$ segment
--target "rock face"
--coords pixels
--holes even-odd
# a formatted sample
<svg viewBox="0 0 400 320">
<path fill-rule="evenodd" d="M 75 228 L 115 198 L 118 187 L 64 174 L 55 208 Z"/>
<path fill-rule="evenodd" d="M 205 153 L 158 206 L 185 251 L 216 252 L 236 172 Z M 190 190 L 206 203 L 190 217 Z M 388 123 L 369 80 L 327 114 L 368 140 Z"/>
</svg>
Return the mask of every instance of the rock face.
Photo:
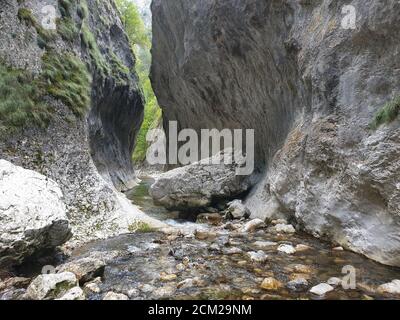
<svg viewBox="0 0 400 320">
<path fill-rule="evenodd" d="M 47 274 L 41 275 L 35 278 L 31 283 L 27 289 L 27 297 L 33 300 L 46 300 L 60 298 L 70 291 L 70 290 L 78 285 L 78 281 L 73 273 L 67 272 L 52 274 Z"/>
<path fill-rule="evenodd" d="M 34 89 L 44 90 L 41 104 L 46 104 L 51 114 L 47 124 L 42 129 L 30 120 L 21 128 L 0 137 L 0 157 L 20 166 L 37 171 L 56 181 L 62 189 L 75 240 L 82 241 L 109 236 L 128 231 L 131 223 L 136 219 L 141 219 L 145 216 L 116 191 L 129 188 L 136 182 L 131 162 L 131 156 L 136 134 L 143 119 L 143 99 L 139 89 L 137 77 L 134 71 L 135 59 L 115 6 L 114 1 L 77 0 L 65 1 L 50 0 L 26 1 L 6 0 L 1 3 L 0 14 L 0 64 L 14 70 L 23 69 L 29 79 L 40 82 L 43 76 L 51 75 L 45 62 L 61 60 L 60 64 L 53 66 L 51 72 L 66 72 L 51 82 L 56 88 L 43 88 L 33 85 Z M 47 5 L 54 6 L 57 17 L 57 30 L 44 30 L 41 24 L 45 19 L 43 8 Z M 84 100 L 85 94 L 90 101 L 79 117 L 76 113 L 76 104 Z M 79 63 L 88 66 L 88 75 L 83 76 L 74 71 Z M 91 78 L 91 84 L 87 91 L 80 87 L 82 78 Z M 68 70 L 67 57 L 73 57 L 72 71 Z M 0 119 L 0 127 L 9 125 Z M 63 78 L 70 83 L 56 83 Z"/>
<path fill-rule="evenodd" d="M 180 128 L 255 128 L 257 168 L 264 169 L 264 177 L 247 199 L 246 204 L 256 218 L 286 218 L 296 220 L 299 227 L 316 236 L 333 241 L 347 248 L 389 265 L 400 265 L 400 128 L 398 119 L 373 130 L 369 126 L 377 111 L 400 94 L 399 64 L 400 34 L 396 32 L 400 19 L 400 3 L 394 0 L 369 2 L 354 0 L 351 4 L 355 10 L 355 29 L 348 29 L 345 22 L 352 18 L 348 13 L 348 1 L 307 1 L 287 0 L 211 1 L 155 0 L 153 4 L 153 54 L 152 79 L 156 94 L 163 109 L 164 121 L 177 120 Z"/>
<path fill-rule="evenodd" d="M 68 240 L 71 236 L 71 232 L 66 212 L 66 208 L 63 202 L 63 195 L 57 183 L 38 173 L 15 166 L 4 160 L 0 160 L 0 267 L 21 263 L 26 258 L 45 249 L 50 249 L 62 244 Z"/>
<path fill-rule="evenodd" d="M 241 164 L 240 158 L 237 163 L 230 153 L 225 153 L 223 151 L 211 158 L 205 159 L 187 166 L 174 169 L 160 175 L 150 189 L 150 194 L 155 201 L 170 209 L 179 209 L 183 210 L 206 207 L 215 202 L 231 199 L 247 191 L 250 186 L 248 177 L 244 176 L 238 176 L 235 171 Z M 232 164 L 225 164 L 226 160 Z M 221 164 L 211 164 L 217 162 Z"/>
</svg>

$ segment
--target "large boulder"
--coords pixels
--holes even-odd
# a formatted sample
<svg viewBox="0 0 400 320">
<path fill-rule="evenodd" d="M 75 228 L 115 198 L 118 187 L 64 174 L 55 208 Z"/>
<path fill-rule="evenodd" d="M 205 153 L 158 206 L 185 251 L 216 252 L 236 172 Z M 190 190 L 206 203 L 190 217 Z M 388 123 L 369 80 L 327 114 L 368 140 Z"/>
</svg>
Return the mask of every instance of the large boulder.
<svg viewBox="0 0 400 320">
<path fill-rule="evenodd" d="M 225 150 L 210 158 L 204 159 L 198 162 L 166 172 L 160 175 L 150 189 L 150 194 L 156 202 L 164 206 L 169 209 L 184 210 L 194 208 L 200 208 L 209 206 L 214 202 L 233 198 L 247 191 L 251 185 L 248 176 L 237 175 L 237 169 L 241 167 L 244 163 L 245 158 L 234 155 L 231 150 Z"/>
<path fill-rule="evenodd" d="M 71 236 L 70 226 L 67 218 L 65 205 L 62 200 L 63 196 L 61 191 L 57 183 L 36 172 L 24 169 L 4 160 L 0 160 L 0 266 L 6 266 L 20 263 L 26 258 L 44 249 L 50 249 L 62 244 L 68 240 Z"/>
</svg>

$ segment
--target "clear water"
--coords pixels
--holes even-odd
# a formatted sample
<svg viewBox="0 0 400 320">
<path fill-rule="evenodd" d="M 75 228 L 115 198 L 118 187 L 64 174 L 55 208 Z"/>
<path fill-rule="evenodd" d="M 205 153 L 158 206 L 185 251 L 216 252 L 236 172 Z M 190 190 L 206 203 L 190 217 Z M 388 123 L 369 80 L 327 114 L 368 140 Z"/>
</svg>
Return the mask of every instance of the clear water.
<svg viewBox="0 0 400 320">
<path fill-rule="evenodd" d="M 290 235 L 280 235 L 267 228 L 252 234 L 231 233 L 220 227 L 209 229 L 219 234 L 216 239 L 203 241 L 185 237 L 172 238 L 162 233 L 141 233 L 125 235 L 102 241 L 97 241 L 80 248 L 74 252 L 74 258 L 89 255 L 96 251 L 106 255 L 110 253 L 117 255 L 106 268 L 102 286 L 102 292 L 112 291 L 130 294 L 132 299 L 308 299 L 391 299 L 399 297 L 377 293 L 376 288 L 381 284 L 400 278 L 400 269 L 381 265 L 352 252 L 332 250 L 331 245 L 301 233 Z M 169 222 L 182 224 L 183 218 L 176 212 L 170 212 L 154 204 L 147 191 L 152 182 L 151 178 L 145 178 L 139 186 L 127 194 L 129 198 L 149 215 Z M 326 281 L 331 277 L 343 277 L 342 268 L 347 265 L 355 267 L 357 288 L 353 290 L 344 290 L 341 286 L 321 298 L 310 293 L 309 289 L 313 286 Z M 266 263 L 255 263 L 250 261 L 247 252 L 260 250 L 254 246 L 254 241 L 273 241 L 279 243 L 302 244 L 310 246 L 310 250 L 289 255 L 277 251 L 276 246 L 263 250 L 268 256 Z M 291 291 L 284 286 L 299 273 L 308 280 L 308 286 L 298 292 Z M 266 290 L 259 287 L 265 277 L 273 277 L 282 283 L 282 287 L 276 290 Z M 231 247 L 241 248 L 242 254 L 227 255 L 222 251 Z M 198 282 L 188 287 L 182 287 L 183 280 L 198 278 Z M 308 269 L 306 273 L 295 270 L 294 265 L 300 264 Z M 91 295 L 90 299 L 101 299 L 101 295 Z M 172 275 L 168 280 L 163 278 L 164 273 Z"/>
</svg>

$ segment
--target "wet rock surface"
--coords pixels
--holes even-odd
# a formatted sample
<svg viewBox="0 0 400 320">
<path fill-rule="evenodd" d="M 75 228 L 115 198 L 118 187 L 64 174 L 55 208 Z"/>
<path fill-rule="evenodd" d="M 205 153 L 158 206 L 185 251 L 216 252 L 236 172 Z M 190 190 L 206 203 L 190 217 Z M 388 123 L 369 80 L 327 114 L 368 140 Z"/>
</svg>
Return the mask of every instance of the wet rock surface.
<svg viewBox="0 0 400 320">
<path fill-rule="evenodd" d="M 400 270 L 384 266 L 348 251 L 336 251 L 329 245 L 312 238 L 303 233 L 287 234 L 276 234 L 271 226 L 263 228 L 256 233 L 246 233 L 226 230 L 222 224 L 207 231 L 216 235 L 215 239 L 198 240 L 192 234 L 180 235 L 171 241 L 169 235 L 161 233 L 150 233 L 126 235 L 103 241 L 90 243 L 74 252 L 74 259 L 89 256 L 93 250 L 106 255 L 108 251 L 119 252 L 118 258 L 107 264 L 102 281 L 95 284 L 99 291 L 91 291 L 86 294 L 88 299 L 103 299 L 105 294 L 112 292 L 124 295 L 131 299 L 268 299 L 365 299 L 364 295 L 376 299 L 395 299 L 400 298 L 394 291 L 378 291 L 379 286 L 400 277 Z M 360 286 L 353 290 L 345 290 L 339 282 L 332 283 L 332 278 L 343 279 L 342 268 L 347 265 L 354 266 Z M 277 245 L 265 246 L 260 250 L 260 243 L 271 243 L 279 244 L 306 245 L 311 249 L 291 254 L 283 254 L 277 251 Z M 129 250 L 134 244 L 136 251 Z M 215 251 L 215 245 L 220 249 Z"/>
</svg>

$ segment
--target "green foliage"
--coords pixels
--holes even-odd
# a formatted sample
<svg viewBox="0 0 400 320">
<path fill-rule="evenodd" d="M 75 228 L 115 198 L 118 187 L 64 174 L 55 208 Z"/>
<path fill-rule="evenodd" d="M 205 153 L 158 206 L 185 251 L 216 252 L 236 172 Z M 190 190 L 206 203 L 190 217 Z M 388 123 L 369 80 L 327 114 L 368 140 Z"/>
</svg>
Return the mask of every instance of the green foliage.
<svg viewBox="0 0 400 320">
<path fill-rule="evenodd" d="M 161 121 L 162 117 L 162 113 L 155 99 L 150 100 L 152 101 L 147 102 L 144 111 L 144 119 L 140 130 L 137 137 L 136 146 L 132 158 L 135 163 L 140 163 L 144 162 L 149 145 L 146 140 L 146 136 L 149 130 L 156 128 Z"/>
<path fill-rule="evenodd" d="M 75 0 L 59 0 L 59 7 L 62 17 L 72 18 L 72 9 L 75 4 Z"/>
<path fill-rule="evenodd" d="M 136 71 L 139 77 L 140 84 L 146 101 L 144 112 L 144 118 L 143 123 L 137 137 L 135 150 L 132 157 L 134 162 L 139 163 L 143 162 L 146 156 L 147 150 L 149 146 L 146 140 L 146 137 L 149 130 L 155 128 L 160 124 L 162 117 L 162 112 L 159 106 L 153 91 L 149 77 L 149 73 L 151 62 L 151 43 L 149 35 L 150 31 L 146 29 L 146 28 L 135 4 L 128 0 L 116 0 L 116 4 L 120 11 L 122 20 L 124 24 L 132 47 L 136 57 Z"/>
<path fill-rule="evenodd" d="M 137 232 L 140 233 L 150 233 L 155 231 L 150 225 L 142 221 L 135 221 L 135 222 L 128 226 L 128 230 L 133 233 Z"/>
<path fill-rule="evenodd" d="M 88 7 L 86 0 L 81 0 L 77 10 L 77 13 L 80 18 L 83 19 L 87 18 L 89 16 L 89 12 Z"/>
<path fill-rule="evenodd" d="M 43 58 L 43 78 L 47 92 L 62 101 L 78 116 L 83 116 L 90 107 L 91 95 L 91 76 L 85 64 L 76 56 L 69 54 L 60 55 L 56 53 L 48 52 Z"/>
<path fill-rule="evenodd" d="M 79 31 L 74 21 L 70 18 L 64 18 L 62 19 L 58 19 L 57 24 L 57 28 L 58 32 L 65 41 L 68 41 L 73 42 L 77 37 L 79 33 Z"/>
<path fill-rule="evenodd" d="M 399 116 L 400 112 L 400 95 L 393 100 L 384 105 L 382 109 L 377 112 L 370 126 L 372 129 L 376 129 L 381 125 L 385 123 L 389 123 L 393 121 Z"/>
<path fill-rule="evenodd" d="M 38 84 L 38 80 L 34 79 L 26 72 L 21 70 L 17 70 L 7 67 L 2 63 L 0 63 L 0 134 L 13 132 L 18 128 L 31 124 L 35 124 L 43 127 L 47 125 L 50 115 L 48 106 L 41 101 L 41 92 Z"/>
<path fill-rule="evenodd" d="M 116 0 L 116 3 L 121 15 L 121 18 L 124 25 L 130 41 L 132 47 L 136 45 L 143 47 L 150 48 L 151 44 L 148 35 L 148 33 L 142 19 L 141 19 L 139 11 L 136 5 L 132 2 L 128 0 Z"/>
<path fill-rule="evenodd" d="M 130 71 L 129 69 L 114 52 L 110 52 L 111 61 L 111 65 L 112 71 L 114 76 L 121 85 L 125 84 L 129 81 L 129 77 Z"/>
<path fill-rule="evenodd" d="M 85 22 L 82 26 L 81 35 L 82 35 L 82 39 L 87 48 L 88 48 L 90 56 L 98 71 L 103 75 L 109 75 L 110 73 L 110 69 L 108 64 L 101 52 L 97 44 L 96 40 L 94 36 L 89 28 Z"/>
</svg>

